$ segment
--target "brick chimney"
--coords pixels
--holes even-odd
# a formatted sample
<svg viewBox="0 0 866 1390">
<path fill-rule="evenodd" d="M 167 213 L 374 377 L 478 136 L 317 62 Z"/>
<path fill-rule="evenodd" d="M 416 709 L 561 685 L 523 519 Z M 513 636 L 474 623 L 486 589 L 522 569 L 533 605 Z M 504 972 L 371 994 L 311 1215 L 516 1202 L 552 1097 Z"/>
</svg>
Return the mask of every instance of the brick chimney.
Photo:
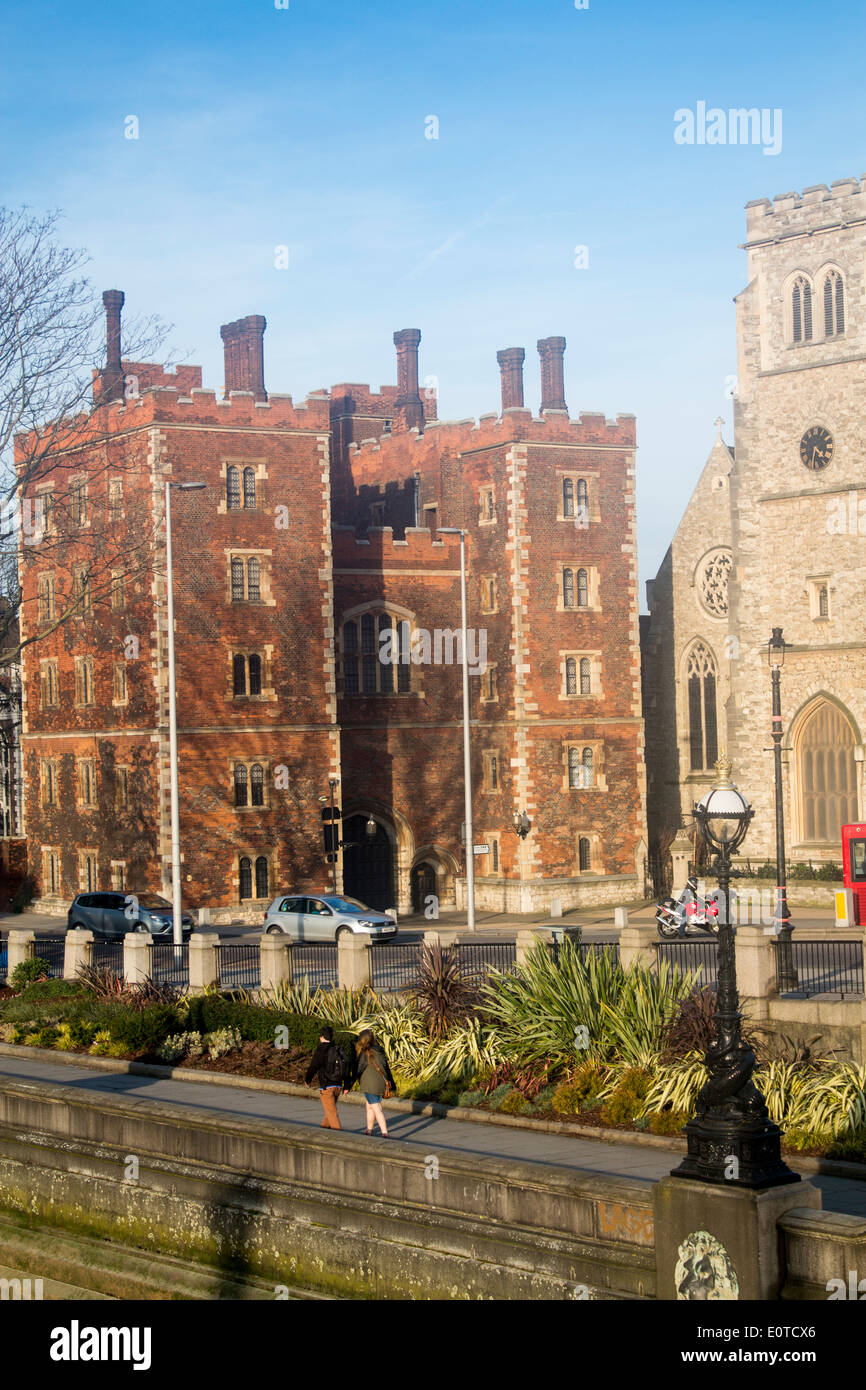
<svg viewBox="0 0 866 1390">
<path fill-rule="evenodd" d="M 263 378 L 263 335 L 266 328 L 266 318 L 260 315 L 251 315 L 242 319 L 222 326 L 220 332 L 224 346 L 225 368 L 225 399 L 234 391 L 251 392 L 257 401 L 268 401 Z"/>
<path fill-rule="evenodd" d="M 537 346 L 541 360 L 541 374 L 542 388 L 541 411 L 568 411 L 564 396 L 564 368 L 563 359 L 567 340 L 563 337 L 552 337 L 538 341 Z"/>
<path fill-rule="evenodd" d="M 523 366 L 525 358 L 525 349 L 515 347 L 499 351 L 497 355 L 497 361 L 500 367 L 501 381 L 502 412 L 514 408 L 524 408 Z"/>
<path fill-rule="evenodd" d="M 117 290 L 106 290 L 102 296 L 106 319 L 106 365 L 101 375 L 100 396 L 102 403 L 124 399 L 124 374 L 121 362 L 121 311 L 125 301 L 124 292 Z"/>
<path fill-rule="evenodd" d="M 418 352 L 421 336 L 420 329 L 405 329 L 394 333 L 393 341 L 397 349 L 398 387 L 398 395 L 395 404 L 401 423 L 406 430 L 414 428 L 423 429 L 424 417 L 424 410 L 419 391 L 419 375 Z"/>
</svg>

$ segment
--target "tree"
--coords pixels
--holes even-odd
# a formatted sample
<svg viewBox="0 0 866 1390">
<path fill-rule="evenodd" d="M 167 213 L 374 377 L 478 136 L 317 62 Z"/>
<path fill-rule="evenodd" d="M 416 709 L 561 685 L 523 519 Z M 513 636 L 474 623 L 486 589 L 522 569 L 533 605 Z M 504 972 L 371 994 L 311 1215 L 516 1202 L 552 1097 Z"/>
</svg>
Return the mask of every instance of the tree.
<svg viewBox="0 0 866 1390">
<path fill-rule="evenodd" d="M 105 356 L 102 300 L 83 272 L 89 258 L 83 250 L 62 246 L 57 236 L 60 214 L 0 208 L 0 513 L 0 593 L 8 602 L 0 608 L 0 667 L 19 662 L 22 648 L 44 637 L 93 600 L 107 594 L 120 563 L 127 574 L 152 563 L 151 526 L 145 521 L 132 546 L 113 535 L 108 524 L 94 527 L 83 541 L 77 536 L 74 557 L 68 544 L 66 521 L 78 508 L 81 500 L 72 487 L 69 467 L 58 467 L 58 459 L 69 458 L 86 442 L 104 442 L 96 474 L 125 467 L 111 440 L 100 432 L 98 409 L 93 400 L 93 369 Z M 52 566 L 86 575 L 86 585 L 70 585 L 70 594 L 49 624 L 25 624 L 24 640 L 16 638 L 22 602 L 18 557 L 37 547 L 43 561 L 49 551 Z M 155 317 L 131 322 L 125 329 L 126 355 L 140 359 L 152 355 L 166 331 Z M 35 488 L 50 477 L 53 483 L 50 526 Z M 92 486 L 95 468 L 88 463 L 88 484 Z"/>
</svg>

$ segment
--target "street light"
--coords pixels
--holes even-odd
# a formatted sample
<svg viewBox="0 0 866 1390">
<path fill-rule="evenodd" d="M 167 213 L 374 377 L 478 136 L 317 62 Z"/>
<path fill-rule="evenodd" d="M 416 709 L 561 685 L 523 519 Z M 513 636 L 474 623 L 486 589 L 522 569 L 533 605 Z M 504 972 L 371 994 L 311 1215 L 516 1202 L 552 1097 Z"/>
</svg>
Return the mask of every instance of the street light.
<svg viewBox="0 0 866 1390">
<path fill-rule="evenodd" d="M 532 824 L 526 812 L 522 812 L 515 810 L 513 817 L 513 828 L 521 839 L 525 839 L 531 829 Z"/>
<path fill-rule="evenodd" d="M 799 984 L 792 953 L 792 927 L 787 899 L 782 772 L 782 729 L 780 685 L 786 645 L 780 627 L 774 627 L 768 643 L 768 660 L 771 670 L 772 692 L 772 732 L 775 772 L 775 822 L 777 882 L 774 915 L 775 931 L 779 939 L 778 962 L 779 988 L 783 990 L 796 990 Z"/>
<path fill-rule="evenodd" d="M 467 607 L 465 531 L 460 528 L 438 527 L 437 534 L 452 534 L 460 536 L 461 592 L 461 641 L 463 696 L 464 805 L 467 895 L 467 926 L 470 933 L 475 931 L 474 829 L 472 815 L 472 795 L 470 737 L 470 717 L 468 655 Z"/>
<path fill-rule="evenodd" d="M 751 1078 L 755 1064 L 754 1052 L 742 1041 L 737 989 L 733 928 L 730 916 L 730 887 L 731 857 L 743 840 L 755 812 L 730 780 L 731 764 L 722 753 L 716 764 L 717 782 L 694 808 L 694 816 L 705 842 L 717 852 L 718 878 L 724 901 L 724 914 L 719 917 L 718 992 L 714 1039 L 704 1058 L 710 1074 L 697 1099 L 696 1115 L 686 1123 L 687 1155 L 671 1176 L 754 1189 L 801 1181 L 783 1162 L 780 1151 L 781 1129 L 770 1119 L 764 1099 Z"/>
<path fill-rule="evenodd" d="M 333 894 L 337 896 L 337 860 L 338 852 L 343 843 L 336 829 L 334 799 L 335 790 L 339 784 L 339 777 L 335 775 L 329 777 L 329 797 L 319 796 L 320 803 L 326 804 L 330 801 L 330 832 L 327 838 L 330 844 L 330 852 L 327 856 L 330 860 L 332 867 L 332 876 Z"/>
<path fill-rule="evenodd" d="M 200 490 L 206 486 L 204 482 L 176 483 L 166 480 L 165 485 L 168 653 L 169 746 L 170 764 L 170 805 L 171 827 L 173 943 L 181 947 L 183 941 L 182 922 L 180 840 L 179 825 L 177 713 L 176 702 L 173 573 L 172 538 L 170 493 L 172 488 L 181 491 Z"/>
</svg>

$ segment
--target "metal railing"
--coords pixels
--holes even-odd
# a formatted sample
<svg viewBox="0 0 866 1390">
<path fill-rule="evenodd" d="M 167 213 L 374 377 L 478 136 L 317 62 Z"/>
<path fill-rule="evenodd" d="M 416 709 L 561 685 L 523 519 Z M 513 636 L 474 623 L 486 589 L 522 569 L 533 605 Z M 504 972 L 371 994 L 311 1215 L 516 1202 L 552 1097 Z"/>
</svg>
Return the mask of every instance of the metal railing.
<svg viewBox="0 0 866 1390">
<path fill-rule="evenodd" d="M 864 994 L 864 970 L 863 943 L 855 940 L 800 939 L 795 935 L 791 941 L 792 962 L 798 978 L 797 988 L 786 992 L 811 997 L 824 994 L 838 995 L 840 999 Z M 783 945 L 778 939 L 774 941 L 777 981 L 782 973 L 780 954 Z"/>
<path fill-rule="evenodd" d="M 293 942 L 291 957 L 294 980 L 306 979 L 311 989 L 321 988 L 325 989 L 338 988 L 338 960 L 336 944 L 325 943 L 313 944 L 301 944 Z"/>
<path fill-rule="evenodd" d="M 659 963 L 666 961 L 683 973 L 700 971 L 699 984 L 703 986 L 716 986 L 718 982 L 718 943 L 717 939 L 695 940 L 675 940 L 659 941 L 655 943 Z"/>
<path fill-rule="evenodd" d="M 103 941 L 97 940 L 93 942 L 92 963 L 96 968 L 109 970 L 118 977 L 124 977 L 124 941 Z"/>
<path fill-rule="evenodd" d="M 375 991 L 396 991 L 411 988 L 418 980 L 421 943 L 407 942 L 376 945 L 370 951 L 371 984 Z"/>
<path fill-rule="evenodd" d="M 261 982 L 260 949 L 258 942 L 250 943 L 221 943 L 219 945 L 219 974 L 221 986 L 225 988 L 258 988 Z"/>
<path fill-rule="evenodd" d="M 62 978 L 64 973 L 65 941 L 65 936 L 45 936 L 37 934 L 33 948 L 33 956 L 46 961 L 49 968 L 48 973 L 50 978 Z"/>
<path fill-rule="evenodd" d="M 485 942 L 461 942 L 459 948 L 460 973 L 463 978 L 479 979 L 486 976 L 491 968 L 504 972 L 510 971 L 516 963 L 516 943 L 513 941 Z"/>
<path fill-rule="evenodd" d="M 180 987 L 189 986 L 189 943 L 178 946 L 171 942 L 152 942 L 151 974 L 154 981 Z"/>
</svg>

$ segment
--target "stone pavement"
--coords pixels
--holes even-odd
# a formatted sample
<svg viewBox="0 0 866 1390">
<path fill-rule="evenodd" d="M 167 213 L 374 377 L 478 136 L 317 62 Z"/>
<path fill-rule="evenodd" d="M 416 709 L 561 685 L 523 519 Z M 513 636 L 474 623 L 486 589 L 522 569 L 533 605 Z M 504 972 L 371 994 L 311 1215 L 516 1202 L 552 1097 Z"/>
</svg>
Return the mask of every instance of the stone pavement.
<svg viewBox="0 0 866 1390">
<path fill-rule="evenodd" d="M 679 1162 L 680 1154 L 672 1150 L 553 1134 L 511 1127 L 390 1111 L 387 1121 L 392 1136 L 418 1146 L 421 1159 L 431 1154 L 469 1154 L 550 1164 L 589 1173 L 642 1178 L 653 1181 L 667 1174 Z M 0 1083 L 6 1078 L 73 1087 L 188 1106 L 192 1117 L 198 1108 L 311 1127 L 319 1125 L 322 1113 L 316 1090 L 309 1099 L 267 1091 L 99 1071 L 72 1063 L 48 1062 L 29 1057 L 23 1049 L 21 1057 L 0 1055 Z M 810 1179 L 821 1190 L 824 1209 L 866 1217 L 866 1182 L 814 1174 Z M 342 1103 L 341 1114 L 345 1132 L 356 1132 L 367 1142 L 384 1142 L 364 1138 L 364 1106 Z"/>
</svg>

